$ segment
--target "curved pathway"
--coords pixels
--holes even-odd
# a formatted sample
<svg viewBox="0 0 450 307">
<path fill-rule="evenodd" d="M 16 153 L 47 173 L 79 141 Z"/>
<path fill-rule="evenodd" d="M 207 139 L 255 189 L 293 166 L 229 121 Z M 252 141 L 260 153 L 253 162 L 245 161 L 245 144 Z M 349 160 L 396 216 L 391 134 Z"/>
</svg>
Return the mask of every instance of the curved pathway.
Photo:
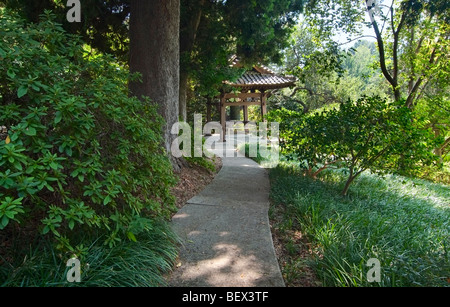
<svg viewBox="0 0 450 307">
<path fill-rule="evenodd" d="M 172 222 L 173 228 L 182 240 L 183 244 L 180 252 L 179 263 L 169 278 L 168 282 L 170 286 L 179 287 L 283 287 L 284 283 L 275 254 L 268 218 L 270 185 L 267 171 L 261 167 L 254 161 L 244 157 L 224 157 L 222 169 L 211 183 L 200 194 L 189 200 L 186 204 L 173 218 Z"/>
</svg>

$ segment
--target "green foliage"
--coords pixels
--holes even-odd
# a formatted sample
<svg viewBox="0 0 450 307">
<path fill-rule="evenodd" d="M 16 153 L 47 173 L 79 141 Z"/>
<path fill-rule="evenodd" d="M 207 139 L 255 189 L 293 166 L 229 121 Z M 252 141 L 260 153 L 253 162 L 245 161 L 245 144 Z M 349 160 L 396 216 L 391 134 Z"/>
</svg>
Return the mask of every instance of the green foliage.
<svg viewBox="0 0 450 307">
<path fill-rule="evenodd" d="M 349 51 L 344 51 L 340 46 L 333 42 L 319 39 L 315 34 L 320 30 L 308 24 L 305 20 L 300 20 L 290 38 L 291 42 L 289 47 L 284 50 L 284 65 L 283 70 L 297 78 L 296 86 L 293 91 L 277 91 L 269 101 L 271 108 L 284 107 L 291 110 L 307 112 L 334 103 L 344 102 L 350 99 L 354 101 L 364 95 L 382 95 L 383 83 L 380 74 L 380 69 L 376 69 L 375 64 L 377 60 L 376 44 L 365 41 L 359 41 Z"/>
<path fill-rule="evenodd" d="M 190 164 L 199 166 L 208 170 L 211 172 L 215 172 L 216 170 L 215 164 L 214 164 L 212 160 L 211 160 L 206 157 L 197 157 L 191 156 L 193 157 L 184 157 Z"/>
<path fill-rule="evenodd" d="M 15 249 L 12 263 L 0 267 L 0 286 L 7 287 L 142 287 L 167 286 L 163 275 L 169 272 L 173 266 L 178 253 L 177 245 L 178 239 L 165 221 L 154 221 L 150 230 L 143 231 L 139 238 L 139 242 L 125 241 L 120 242 L 112 248 L 107 248 L 99 240 L 85 247 L 83 254 L 79 259 L 81 266 L 81 283 L 69 283 L 66 278 L 68 270 L 66 264 L 71 255 L 66 258 L 55 247 L 50 241 L 42 242 L 24 253 L 21 248 Z"/>
<path fill-rule="evenodd" d="M 191 148 L 189 156 L 182 157 L 191 165 L 195 165 L 203 168 L 208 170 L 213 173 L 217 172 L 216 171 L 216 166 L 214 162 L 216 158 L 214 155 L 211 159 L 206 156 L 204 150 L 204 146 L 206 139 L 202 135 L 201 127 L 196 127 L 197 131 L 194 129 L 191 134 Z M 201 144 L 201 148 L 195 147 L 200 145 L 195 143 L 195 137 L 201 137 Z M 201 150 L 201 156 L 198 156 L 198 151 Z M 195 126 L 192 122 L 189 126 Z"/>
<path fill-rule="evenodd" d="M 46 10 L 52 10 L 55 14 L 55 19 L 68 33 L 80 35 L 85 42 L 103 52 L 113 55 L 124 63 L 128 61 L 129 42 L 128 33 L 128 19 L 130 11 L 130 0 L 85 0 L 81 1 L 81 8 L 82 22 L 78 23 L 68 23 L 66 15 L 69 8 L 66 5 L 68 0 L 42 0 L 38 1 L 30 0 L 0 0 L 0 4 L 4 3 L 6 7 L 17 12 L 26 20 L 30 22 L 38 23 L 41 15 Z"/>
<path fill-rule="evenodd" d="M 287 40 L 291 31 L 291 27 L 295 21 L 295 17 L 302 11 L 303 7 L 304 1 L 300 0 L 271 0 L 251 1 L 230 0 L 225 3 L 224 9 L 230 28 L 230 32 L 236 39 L 237 54 L 252 64 L 258 61 L 264 61 L 268 59 L 275 62 L 280 62 L 281 58 L 280 51 L 287 46 Z"/>
<path fill-rule="evenodd" d="M 307 173 L 314 177 L 323 170 L 332 166 L 345 168 L 348 172 L 347 184 L 342 192 L 345 196 L 351 183 L 360 173 L 369 170 L 376 172 L 382 172 L 400 170 L 406 172 L 412 172 L 422 164 L 430 164 L 436 159 L 430 150 L 435 144 L 434 138 L 429 130 L 424 128 L 420 121 L 415 120 L 412 111 L 400 104 L 390 103 L 378 97 L 364 97 L 354 102 L 341 103 L 340 108 L 311 114 L 307 116 L 297 112 L 284 110 L 278 110 L 269 115 L 269 120 L 279 122 L 281 142 L 283 153 L 292 159 L 298 160 Z"/>
<path fill-rule="evenodd" d="M 291 44 L 284 52 L 284 68 L 290 74 L 297 78 L 296 91 L 287 99 L 282 99 L 282 101 L 291 100 L 298 101 L 297 105 L 302 104 L 304 113 L 330 103 L 336 102 L 340 99 L 335 95 L 334 88 L 339 83 L 343 73 L 342 62 L 345 56 L 334 43 L 324 43 L 323 41 L 317 40 L 315 35 L 318 29 L 312 27 L 305 22 L 299 22 L 291 36 Z"/>
<path fill-rule="evenodd" d="M 450 8 L 446 0 L 395 0 L 386 5 L 380 3 L 377 10 L 371 10 L 371 22 L 366 22 L 368 13 L 366 1 L 352 0 L 334 0 L 332 1 L 308 1 L 306 19 L 314 26 L 322 30 L 315 36 L 323 40 L 332 40 L 334 35 L 339 31 L 346 33 L 350 37 L 363 34 L 363 29 L 369 27 L 376 37 L 379 56 L 378 66 L 382 72 L 396 101 L 405 100 L 405 104 L 412 109 L 416 105 L 417 99 L 434 87 L 434 82 L 442 82 L 447 83 L 449 69 L 447 56 L 449 52 L 448 36 L 449 30 L 448 16 Z"/>
<path fill-rule="evenodd" d="M 0 10 L 0 123 L 7 127 L 11 142 L 0 141 L 0 220 L 3 229 L 12 219 L 23 225 L 32 225 L 43 234 L 51 233 L 57 238 L 62 248 L 73 249 L 70 237 L 73 232 L 98 230 L 107 233 L 105 243 L 111 246 L 125 238 L 137 235 L 141 229 L 133 228 L 136 222 L 154 216 L 167 216 L 173 208 L 173 199 L 168 188 L 175 182 L 168 158 L 161 148 L 162 138 L 160 134 L 163 121 L 152 104 L 128 97 L 127 84 L 130 77 L 126 69 L 116 64 L 111 56 L 99 54 L 81 42 L 79 37 L 66 34 L 60 25 L 54 22 L 48 12 L 39 24 L 26 25 L 24 21 L 5 10 Z"/>
<path fill-rule="evenodd" d="M 449 229 L 450 212 L 448 196 L 450 191 L 448 186 L 431 183 L 425 180 L 411 179 L 390 174 L 383 179 L 367 172 L 355 180 L 352 197 L 343 197 L 335 193 L 341 189 L 345 174 L 339 171 L 327 170 L 319 175 L 320 181 L 302 175 L 301 170 L 292 163 L 286 163 L 270 171 L 272 207 L 286 209 L 281 223 L 273 227 L 283 227 L 287 233 L 300 232 L 308 241 L 308 247 L 315 260 L 314 270 L 324 286 L 372 286 L 393 287 L 416 286 L 448 286 L 448 273 L 450 269 L 449 254 Z M 366 275 L 369 269 L 366 265 L 369 258 L 377 258 L 381 264 L 381 282 L 369 283 Z"/>
</svg>

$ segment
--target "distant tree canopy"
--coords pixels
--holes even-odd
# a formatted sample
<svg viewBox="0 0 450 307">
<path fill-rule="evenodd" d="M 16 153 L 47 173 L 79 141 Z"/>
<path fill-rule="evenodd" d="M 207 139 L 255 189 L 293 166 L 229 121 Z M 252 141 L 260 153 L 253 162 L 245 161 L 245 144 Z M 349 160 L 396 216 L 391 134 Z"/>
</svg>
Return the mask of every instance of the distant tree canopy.
<svg viewBox="0 0 450 307">
<path fill-rule="evenodd" d="M 324 41 L 329 40 L 339 31 L 343 31 L 353 38 L 363 33 L 363 29 L 369 27 L 376 41 L 378 57 L 377 64 L 385 81 L 388 85 L 390 95 L 396 102 L 403 101 L 406 107 L 413 109 L 429 120 L 431 126 L 437 135 L 443 136 L 446 140 L 434 151 L 442 157 L 448 151 L 450 140 L 450 127 L 448 123 L 450 116 L 450 85 L 448 81 L 450 76 L 450 6 L 447 0 L 393 0 L 389 1 L 375 0 L 362 1 L 358 0 L 348 0 L 316 1 L 308 1 L 305 10 L 305 17 L 317 30 L 316 36 Z"/>
<path fill-rule="evenodd" d="M 413 108 L 421 97 L 437 79 L 446 80 L 450 71 L 449 67 L 450 41 L 450 7 L 446 0 L 400 0 L 386 1 L 335 0 L 333 1 L 308 1 L 306 16 L 310 22 L 320 30 L 318 34 L 323 39 L 329 39 L 339 30 L 354 36 L 362 33 L 363 27 L 370 27 L 377 42 L 379 57 L 379 66 L 385 78 L 389 83 L 395 100 L 400 101 L 403 97 L 407 107 Z"/>
</svg>

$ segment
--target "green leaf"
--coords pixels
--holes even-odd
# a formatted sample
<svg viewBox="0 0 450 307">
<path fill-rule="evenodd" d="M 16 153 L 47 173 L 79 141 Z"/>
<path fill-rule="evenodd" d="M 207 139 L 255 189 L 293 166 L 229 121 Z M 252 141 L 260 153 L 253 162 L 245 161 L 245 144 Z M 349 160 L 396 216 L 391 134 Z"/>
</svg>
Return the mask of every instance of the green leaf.
<svg viewBox="0 0 450 307">
<path fill-rule="evenodd" d="M 112 199 L 111 198 L 109 194 L 108 196 L 106 196 L 103 202 L 103 205 L 106 205 L 110 203 Z"/>
<path fill-rule="evenodd" d="M 16 161 L 13 163 L 15 168 L 20 171 L 24 170 L 23 169 L 23 168 L 20 162 L 18 161 Z"/>
<path fill-rule="evenodd" d="M 43 235 L 44 233 L 44 235 L 48 233 L 50 229 L 48 225 L 44 227 L 42 233 Z"/>
<path fill-rule="evenodd" d="M 59 111 L 58 110 L 55 114 L 54 124 L 58 124 L 62 119 L 62 113 Z"/>
<path fill-rule="evenodd" d="M 1 230 L 2 229 L 5 228 L 8 224 L 10 220 L 9 219 L 5 214 L 2 218 L 0 225 Z"/>
<path fill-rule="evenodd" d="M 35 167 L 36 166 L 32 165 L 27 168 L 25 173 L 28 175 L 32 174 L 34 172 L 35 168 Z"/>
<path fill-rule="evenodd" d="M 13 133 L 11 136 L 11 142 L 14 142 L 18 139 L 19 135 L 17 133 Z"/>
<path fill-rule="evenodd" d="M 38 91 L 36 92 L 40 92 L 40 88 L 34 84 L 31 85 L 31 86 L 33 90 Z"/>
<path fill-rule="evenodd" d="M 74 220 L 70 220 L 68 225 L 71 231 L 72 229 L 73 231 L 73 229 L 75 225 L 75 221 Z"/>
<path fill-rule="evenodd" d="M 132 232 L 128 232 L 127 235 L 127 236 L 131 241 L 136 242 L 137 242 L 137 240 L 135 236 Z"/>
<path fill-rule="evenodd" d="M 21 86 L 18 90 L 17 94 L 18 98 L 21 98 L 26 95 L 28 91 L 28 87 L 26 86 Z"/>
<path fill-rule="evenodd" d="M 48 165 L 54 170 L 57 170 L 58 168 L 58 164 L 54 162 L 52 162 Z"/>
<path fill-rule="evenodd" d="M 16 212 L 12 211 L 8 211 L 4 214 L 10 219 L 14 219 L 14 217 L 16 214 Z M 11 207 L 10 209 L 12 209 Z"/>
<path fill-rule="evenodd" d="M 8 68 L 7 74 L 11 79 L 15 79 L 16 75 L 14 71 L 10 68 L 9 70 Z"/>
<path fill-rule="evenodd" d="M 74 178 L 77 177 L 80 171 L 80 169 L 76 169 L 69 175 Z"/>
<path fill-rule="evenodd" d="M 24 129 L 24 133 L 29 136 L 36 136 L 37 132 L 35 128 L 31 127 L 28 127 L 25 131 Z"/>
</svg>

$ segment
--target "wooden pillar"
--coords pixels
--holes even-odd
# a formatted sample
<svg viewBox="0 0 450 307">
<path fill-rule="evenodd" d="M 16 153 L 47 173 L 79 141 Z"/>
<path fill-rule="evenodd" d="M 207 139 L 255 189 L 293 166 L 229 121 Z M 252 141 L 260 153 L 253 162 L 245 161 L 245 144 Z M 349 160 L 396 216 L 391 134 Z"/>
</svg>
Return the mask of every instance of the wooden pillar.
<svg viewBox="0 0 450 307">
<path fill-rule="evenodd" d="M 261 91 L 261 96 L 260 100 L 261 104 L 261 112 L 262 120 L 265 121 L 266 121 L 265 116 L 267 113 L 267 94 L 263 91 Z"/>
<path fill-rule="evenodd" d="M 226 108 L 225 104 L 226 100 L 223 94 L 222 93 L 220 100 L 220 123 L 222 127 L 222 132 L 220 137 L 220 141 L 222 142 L 226 142 L 226 136 L 225 138 L 226 132 Z"/>
<path fill-rule="evenodd" d="M 245 125 L 248 121 L 248 106 L 243 106 L 244 119 L 244 123 Z"/>
</svg>

